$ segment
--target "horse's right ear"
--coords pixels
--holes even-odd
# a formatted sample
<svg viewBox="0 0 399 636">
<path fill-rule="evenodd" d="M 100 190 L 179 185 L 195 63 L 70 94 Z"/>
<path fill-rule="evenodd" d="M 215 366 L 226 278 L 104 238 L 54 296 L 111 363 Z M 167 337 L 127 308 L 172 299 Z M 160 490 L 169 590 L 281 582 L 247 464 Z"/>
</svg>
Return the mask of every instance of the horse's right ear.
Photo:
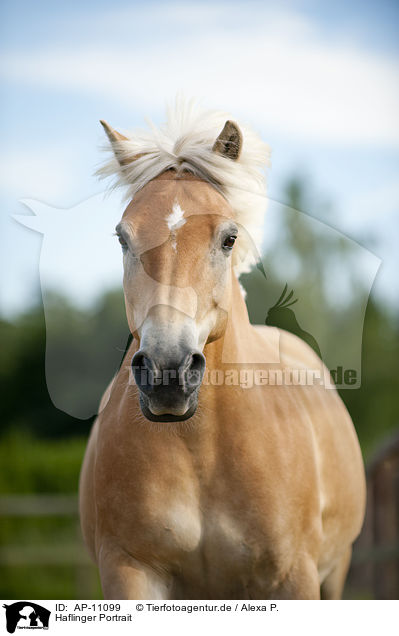
<svg viewBox="0 0 399 636">
<path fill-rule="evenodd" d="M 116 142 L 122 141 L 126 141 L 129 139 L 128 138 L 114 129 L 104 120 L 100 120 L 100 122 L 104 129 L 111 143 L 113 144 Z"/>
<path fill-rule="evenodd" d="M 132 156 L 127 157 L 123 142 L 130 140 L 127 137 L 111 127 L 105 120 L 99 120 L 104 129 L 112 146 L 115 156 L 118 161 L 122 167 L 130 163 L 141 155 Z"/>
</svg>

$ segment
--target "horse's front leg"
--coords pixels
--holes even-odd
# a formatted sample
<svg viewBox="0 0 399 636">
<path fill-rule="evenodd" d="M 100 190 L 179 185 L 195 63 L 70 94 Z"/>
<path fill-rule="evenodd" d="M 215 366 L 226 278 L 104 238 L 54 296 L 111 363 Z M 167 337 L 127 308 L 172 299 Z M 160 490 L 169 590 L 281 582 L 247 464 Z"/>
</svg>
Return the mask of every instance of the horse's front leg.
<svg viewBox="0 0 399 636">
<path fill-rule="evenodd" d="M 166 574 L 162 574 L 151 567 L 135 559 L 118 546 L 111 546 L 103 544 L 99 552 L 98 562 L 101 582 L 104 598 L 108 600 L 153 599 L 169 599 L 172 583 L 171 577 Z"/>
<path fill-rule="evenodd" d="M 278 600 L 320 600 L 320 582 L 317 567 L 314 561 L 310 558 L 303 558 L 301 561 L 295 564 L 269 597 Z"/>
</svg>

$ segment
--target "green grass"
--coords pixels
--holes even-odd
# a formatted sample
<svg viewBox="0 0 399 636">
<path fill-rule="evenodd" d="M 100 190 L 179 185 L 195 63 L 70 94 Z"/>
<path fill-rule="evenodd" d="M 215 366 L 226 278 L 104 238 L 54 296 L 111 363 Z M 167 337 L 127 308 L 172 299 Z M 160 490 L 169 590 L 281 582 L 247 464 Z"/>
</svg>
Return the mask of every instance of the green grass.
<svg viewBox="0 0 399 636">
<path fill-rule="evenodd" d="M 27 599 L 33 600 L 46 599 L 50 600 L 63 599 L 103 599 L 101 592 L 97 571 L 94 567 L 86 568 L 80 568 L 67 566 L 33 566 L 27 567 L 23 566 L 17 567 L 2 568 L 0 587 L 0 597 L 4 599 L 16 600 Z"/>
</svg>

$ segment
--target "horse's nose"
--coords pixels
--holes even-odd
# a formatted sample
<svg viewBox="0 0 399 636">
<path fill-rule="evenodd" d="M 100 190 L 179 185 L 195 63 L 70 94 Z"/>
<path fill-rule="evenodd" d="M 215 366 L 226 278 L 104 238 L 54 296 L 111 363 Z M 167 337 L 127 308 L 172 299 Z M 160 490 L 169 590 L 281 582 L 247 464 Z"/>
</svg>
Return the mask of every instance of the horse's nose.
<svg viewBox="0 0 399 636">
<path fill-rule="evenodd" d="M 178 361 L 172 358 L 168 360 L 155 359 L 155 356 L 151 356 L 143 350 L 139 350 L 132 358 L 132 369 L 135 381 L 140 390 L 147 395 L 170 393 L 170 388 L 175 392 L 183 393 L 187 397 L 195 390 L 199 387 L 202 381 L 205 369 L 205 357 L 201 352 L 197 351 L 188 352 Z"/>
</svg>

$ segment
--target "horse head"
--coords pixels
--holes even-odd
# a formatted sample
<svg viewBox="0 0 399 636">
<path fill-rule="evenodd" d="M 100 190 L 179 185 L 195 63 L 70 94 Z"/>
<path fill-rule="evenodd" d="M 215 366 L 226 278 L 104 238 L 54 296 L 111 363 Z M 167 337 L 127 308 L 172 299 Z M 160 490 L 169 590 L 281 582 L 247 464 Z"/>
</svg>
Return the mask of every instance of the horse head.
<svg viewBox="0 0 399 636">
<path fill-rule="evenodd" d="M 132 369 L 135 382 L 139 390 L 140 406 L 146 418 L 153 421 L 180 421 L 190 417 L 196 412 L 199 390 L 205 370 L 204 346 L 224 335 L 232 296 L 234 252 L 239 245 L 241 229 L 231 205 L 215 185 L 191 168 L 184 156 L 184 142 L 177 140 L 174 149 L 174 164 L 157 165 L 157 173 L 136 191 L 116 228 L 116 233 L 122 248 L 124 269 L 124 290 L 127 318 L 131 332 L 138 343 L 138 349 L 132 360 Z M 242 135 L 237 125 L 228 120 L 222 131 L 207 150 L 207 161 L 229 166 L 239 159 L 242 143 Z M 123 175 L 128 170 L 136 170 L 139 175 L 148 168 L 152 153 L 134 153 L 135 144 L 102 121 Z M 129 182 L 135 183 L 138 177 L 133 175 Z"/>
</svg>

